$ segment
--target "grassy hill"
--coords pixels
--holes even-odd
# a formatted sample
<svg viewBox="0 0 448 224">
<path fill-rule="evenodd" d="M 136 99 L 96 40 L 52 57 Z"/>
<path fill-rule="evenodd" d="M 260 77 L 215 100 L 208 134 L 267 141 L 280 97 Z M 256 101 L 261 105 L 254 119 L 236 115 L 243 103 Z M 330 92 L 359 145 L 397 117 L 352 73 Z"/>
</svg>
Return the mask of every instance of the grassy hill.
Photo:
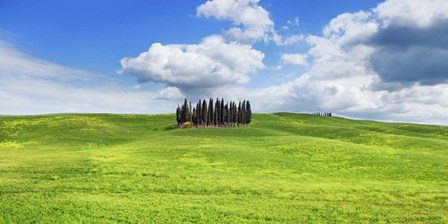
<svg viewBox="0 0 448 224">
<path fill-rule="evenodd" d="M 118 115 L 96 114 L 29 116 L 0 116 L 0 223 L 58 223 L 62 222 L 109 223 L 117 222 L 164 223 L 184 223 L 271 222 L 275 223 L 328 222 L 336 223 L 401 222 L 448 223 L 448 127 L 438 126 L 384 123 L 284 113 L 270 114 L 255 114 L 250 127 L 226 129 L 173 129 L 174 115 Z"/>
</svg>

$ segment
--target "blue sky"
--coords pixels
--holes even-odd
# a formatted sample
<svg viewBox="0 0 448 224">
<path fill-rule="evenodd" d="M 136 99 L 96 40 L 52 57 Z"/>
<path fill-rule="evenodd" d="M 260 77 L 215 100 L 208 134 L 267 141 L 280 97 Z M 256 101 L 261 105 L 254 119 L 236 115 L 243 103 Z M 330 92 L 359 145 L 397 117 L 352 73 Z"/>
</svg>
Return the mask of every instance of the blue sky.
<svg viewBox="0 0 448 224">
<path fill-rule="evenodd" d="M 232 99 L 248 98 L 259 112 L 284 111 L 301 112 L 330 111 L 343 116 L 370 119 L 426 123 L 448 123 L 444 115 L 448 108 L 442 97 L 447 95 L 447 71 L 441 60 L 448 56 L 445 42 L 434 48 L 427 37 L 437 33 L 442 39 L 448 33 L 439 28 L 447 25 L 446 1 L 433 0 L 417 3 L 411 0 L 279 0 L 217 0 L 213 2 L 180 0 L 172 1 L 20 1 L 0 0 L 0 55 L 4 60 L 0 65 L 0 114 L 24 114 L 74 112 L 151 113 L 167 113 L 185 96 L 193 100 L 204 97 L 226 97 Z M 402 54 L 396 56 L 395 38 L 400 31 L 423 34 L 419 40 L 407 39 L 408 45 L 400 45 Z M 424 56 L 430 60 L 414 68 L 416 61 Z M 438 49 L 437 57 L 427 56 L 433 48 Z M 397 69 L 394 65 L 400 65 L 408 69 Z M 427 110 L 432 111 L 429 116 L 423 117 Z"/>
<path fill-rule="evenodd" d="M 130 1 L 90 1 L 86 0 L 74 1 L 19 1 L 7 0 L 0 2 L 0 29 L 10 34 L 10 41 L 20 48 L 34 56 L 60 64 L 83 69 L 115 77 L 115 71 L 120 68 L 119 60 L 124 56 L 136 55 L 148 48 L 151 43 L 158 42 L 165 44 L 175 44 L 179 43 L 192 44 L 199 42 L 205 36 L 221 32 L 221 30 L 231 26 L 231 22 L 200 18 L 196 16 L 196 8 L 205 1 L 174 0 L 170 1 L 159 0 L 149 1 L 142 0 Z M 286 25 L 287 21 L 296 17 L 300 18 L 301 27 L 297 27 L 297 31 L 315 34 L 321 33 L 324 26 L 333 18 L 341 13 L 369 9 L 377 5 L 380 1 L 367 0 L 363 1 L 355 0 L 282 0 L 280 1 L 263 1 L 259 3 L 269 11 L 273 20 L 278 21 L 279 25 Z M 276 48 L 267 43 L 258 43 L 257 48 L 268 51 L 267 62 L 274 64 L 278 59 L 280 51 L 289 49 Z M 131 77 L 124 77 L 130 82 L 136 81 Z"/>
</svg>

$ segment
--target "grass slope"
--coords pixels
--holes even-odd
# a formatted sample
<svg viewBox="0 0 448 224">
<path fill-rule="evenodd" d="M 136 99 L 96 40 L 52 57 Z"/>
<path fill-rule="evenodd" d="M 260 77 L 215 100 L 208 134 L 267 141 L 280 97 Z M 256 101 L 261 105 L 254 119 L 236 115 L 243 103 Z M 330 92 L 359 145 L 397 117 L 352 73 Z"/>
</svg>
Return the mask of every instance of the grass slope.
<svg viewBox="0 0 448 224">
<path fill-rule="evenodd" d="M 448 127 L 404 124 L 394 124 L 283 113 L 271 114 L 255 114 L 251 127 L 228 129 L 173 129 L 174 115 L 110 115 L 106 114 L 27 116 L 0 116 L 0 223 L 58 223 L 62 222 L 109 223 L 113 222 L 174 223 L 196 222 L 206 223 L 249 222 L 298 223 L 335 222 L 339 223 L 394 222 L 448 223 Z"/>
</svg>

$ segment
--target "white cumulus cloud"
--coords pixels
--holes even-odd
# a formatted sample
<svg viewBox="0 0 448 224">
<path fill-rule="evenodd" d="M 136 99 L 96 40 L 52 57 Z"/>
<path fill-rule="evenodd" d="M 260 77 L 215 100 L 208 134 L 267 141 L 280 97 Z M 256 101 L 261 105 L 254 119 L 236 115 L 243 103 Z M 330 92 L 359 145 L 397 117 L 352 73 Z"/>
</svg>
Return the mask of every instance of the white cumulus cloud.
<svg viewBox="0 0 448 224">
<path fill-rule="evenodd" d="M 197 9 L 197 13 L 199 16 L 212 17 L 223 20 L 229 20 L 233 22 L 235 26 L 225 32 L 225 36 L 232 40 L 236 40 L 242 42 L 254 42 L 261 39 L 267 40 L 269 38 L 269 34 L 273 32 L 274 22 L 270 19 L 269 14 L 264 8 L 258 5 L 259 0 L 210 0 L 201 5 Z"/>
<path fill-rule="evenodd" d="M 236 42 L 226 42 L 219 36 L 209 36 L 203 40 L 201 44 L 187 45 L 163 45 L 159 43 L 152 44 L 148 51 L 142 53 L 138 56 L 134 58 L 122 58 L 121 63 L 122 67 L 121 72 L 136 76 L 140 82 L 152 81 L 165 84 L 169 86 L 177 87 L 185 92 L 189 92 L 202 91 L 231 84 L 240 84 L 247 83 L 250 79 L 248 75 L 266 67 L 263 63 L 264 53 L 253 49 L 251 45 L 240 44 Z"/>
</svg>

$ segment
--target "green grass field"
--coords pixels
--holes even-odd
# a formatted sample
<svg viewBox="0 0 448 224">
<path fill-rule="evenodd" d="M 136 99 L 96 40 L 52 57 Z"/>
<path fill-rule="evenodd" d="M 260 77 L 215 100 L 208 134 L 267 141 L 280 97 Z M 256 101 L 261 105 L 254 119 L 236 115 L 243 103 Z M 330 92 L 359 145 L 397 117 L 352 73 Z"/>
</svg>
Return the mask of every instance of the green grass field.
<svg viewBox="0 0 448 224">
<path fill-rule="evenodd" d="M 115 115 L 101 114 L 25 116 L 0 116 L 0 223 L 251 223 L 440 223 L 448 223 L 448 127 L 423 125 L 393 124 L 296 114 L 278 113 L 274 114 L 255 114 L 250 127 L 226 129 L 174 129 L 175 115 Z"/>
</svg>

